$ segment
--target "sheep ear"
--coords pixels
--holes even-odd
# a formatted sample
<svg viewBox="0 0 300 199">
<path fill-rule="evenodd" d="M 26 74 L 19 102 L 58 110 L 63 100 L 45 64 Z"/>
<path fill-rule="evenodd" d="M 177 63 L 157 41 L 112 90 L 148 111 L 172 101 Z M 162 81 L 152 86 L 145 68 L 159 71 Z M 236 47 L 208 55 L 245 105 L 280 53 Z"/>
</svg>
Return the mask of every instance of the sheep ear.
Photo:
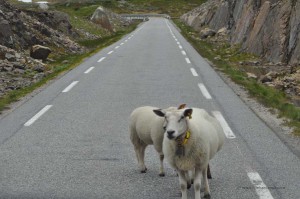
<svg viewBox="0 0 300 199">
<path fill-rule="evenodd" d="M 193 109 L 186 109 L 183 114 L 185 117 L 189 117 L 190 120 L 192 117 L 192 115 Z"/>
<path fill-rule="evenodd" d="M 158 110 L 153 110 L 153 111 L 157 116 L 164 117 L 165 115 L 165 113 L 160 109 L 156 109 Z"/>
<path fill-rule="evenodd" d="M 185 108 L 186 104 L 181 104 L 180 106 L 179 104 L 178 110 Z"/>
</svg>

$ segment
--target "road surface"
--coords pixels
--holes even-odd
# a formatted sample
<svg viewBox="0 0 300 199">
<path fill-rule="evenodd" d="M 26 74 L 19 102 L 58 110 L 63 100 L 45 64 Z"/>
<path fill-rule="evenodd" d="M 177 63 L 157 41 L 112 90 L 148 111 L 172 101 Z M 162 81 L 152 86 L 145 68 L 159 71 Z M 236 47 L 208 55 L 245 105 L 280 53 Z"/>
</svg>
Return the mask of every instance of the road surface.
<svg viewBox="0 0 300 199">
<path fill-rule="evenodd" d="M 164 107 L 175 106 L 184 103 L 191 107 L 205 108 L 221 122 L 225 131 L 227 138 L 223 148 L 211 162 L 211 170 L 213 179 L 209 181 L 212 198 L 249 199 L 271 199 L 275 198 L 300 199 L 300 160 L 278 138 L 234 93 L 217 74 L 180 34 L 170 21 L 162 18 L 151 18 L 132 33 L 86 60 L 81 65 L 64 75 L 0 120 L 0 199 L 37 199 L 41 198 L 78 199 L 137 199 L 180 198 L 180 191 L 178 177 L 165 161 L 166 177 L 158 177 L 159 159 L 152 146 L 146 149 L 146 164 L 149 170 L 145 175 L 139 172 L 132 144 L 129 139 L 128 126 L 128 117 L 134 108 L 145 105 Z M 189 197 L 194 198 L 193 187 L 189 192 Z"/>
</svg>

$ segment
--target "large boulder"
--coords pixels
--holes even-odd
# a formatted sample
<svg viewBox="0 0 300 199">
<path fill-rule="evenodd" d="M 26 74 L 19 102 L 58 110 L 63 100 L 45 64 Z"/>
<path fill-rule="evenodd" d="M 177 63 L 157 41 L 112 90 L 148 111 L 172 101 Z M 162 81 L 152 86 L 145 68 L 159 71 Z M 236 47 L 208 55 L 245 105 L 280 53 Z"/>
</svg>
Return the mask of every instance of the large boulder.
<svg viewBox="0 0 300 199">
<path fill-rule="evenodd" d="M 124 19 L 117 14 L 101 6 L 99 6 L 92 15 L 91 20 L 93 22 L 100 25 L 101 27 L 110 31 L 116 31 L 117 27 L 124 26 L 128 25 L 130 23 Z"/>
<path fill-rule="evenodd" d="M 50 53 L 51 53 L 51 49 L 47 47 L 39 45 L 35 45 L 31 47 L 30 52 L 30 56 L 35 59 L 37 59 L 46 60 Z"/>
<path fill-rule="evenodd" d="M 110 31 L 114 30 L 113 29 L 112 25 L 110 21 L 109 16 L 110 15 L 107 9 L 104 8 L 100 6 L 96 10 L 93 14 L 91 18 L 91 21 L 95 23 L 100 25 L 101 27 Z"/>
</svg>

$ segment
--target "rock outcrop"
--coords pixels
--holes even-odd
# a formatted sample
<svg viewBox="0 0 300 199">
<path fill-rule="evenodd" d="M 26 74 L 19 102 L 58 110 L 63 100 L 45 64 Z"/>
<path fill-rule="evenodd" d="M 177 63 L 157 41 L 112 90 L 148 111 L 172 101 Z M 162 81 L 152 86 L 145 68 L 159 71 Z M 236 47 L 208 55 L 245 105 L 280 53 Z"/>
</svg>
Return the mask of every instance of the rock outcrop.
<svg viewBox="0 0 300 199">
<path fill-rule="evenodd" d="M 232 44 L 240 44 L 243 51 L 255 54 L 261 57 L 266 61 L 276 63 L 280 62 L 292 65 L 300 65 L 300 1 L 290 0 L 285 1 L 277 0 L 208 0 L 207 2 L 182 16 L 181 19 L 187 24 L 198 30 L 208 26 L 212 29 L 217 31 L 225 27 L 229 32 L 230 37 L 229 42 Z"/>
<path fill-rule="evenodd" d="M 83 52 L 83 48 L 63 33 L 68 32 L 72 35 L 70 24 L 67 20 L 66 14 L 58 14 L 58 12 L 50 12 L 48 13 L 44 11 L 40 12 L 27 11 L 23 11 L 14 7 L 5 0 L 0 0 L 0 45 L 2 45 L 14 49 L 18 51 L 25 51 L 30 49 L 34 45 L 55 46 L 62 49 L 66 52 L 77 53 Z M 54 29 L 56 26 L 59 30 Z M 62 30 L 67 29 L 64 31 Z"/>
</svg>

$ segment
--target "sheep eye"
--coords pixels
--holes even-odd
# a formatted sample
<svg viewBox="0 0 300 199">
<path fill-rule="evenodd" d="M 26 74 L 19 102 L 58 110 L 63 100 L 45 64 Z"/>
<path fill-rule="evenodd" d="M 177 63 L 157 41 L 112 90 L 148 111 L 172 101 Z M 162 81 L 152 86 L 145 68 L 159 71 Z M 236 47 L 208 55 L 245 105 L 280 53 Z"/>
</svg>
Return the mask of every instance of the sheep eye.
<svg viewBox="0 0 300 199">
<path fill-rule="evenodd" d="M 184 119 L 184 116 L 180 116 L 182 117 L 177 121 L 180 122 L 181 122 L 182 119 Z"/>
</svg>

